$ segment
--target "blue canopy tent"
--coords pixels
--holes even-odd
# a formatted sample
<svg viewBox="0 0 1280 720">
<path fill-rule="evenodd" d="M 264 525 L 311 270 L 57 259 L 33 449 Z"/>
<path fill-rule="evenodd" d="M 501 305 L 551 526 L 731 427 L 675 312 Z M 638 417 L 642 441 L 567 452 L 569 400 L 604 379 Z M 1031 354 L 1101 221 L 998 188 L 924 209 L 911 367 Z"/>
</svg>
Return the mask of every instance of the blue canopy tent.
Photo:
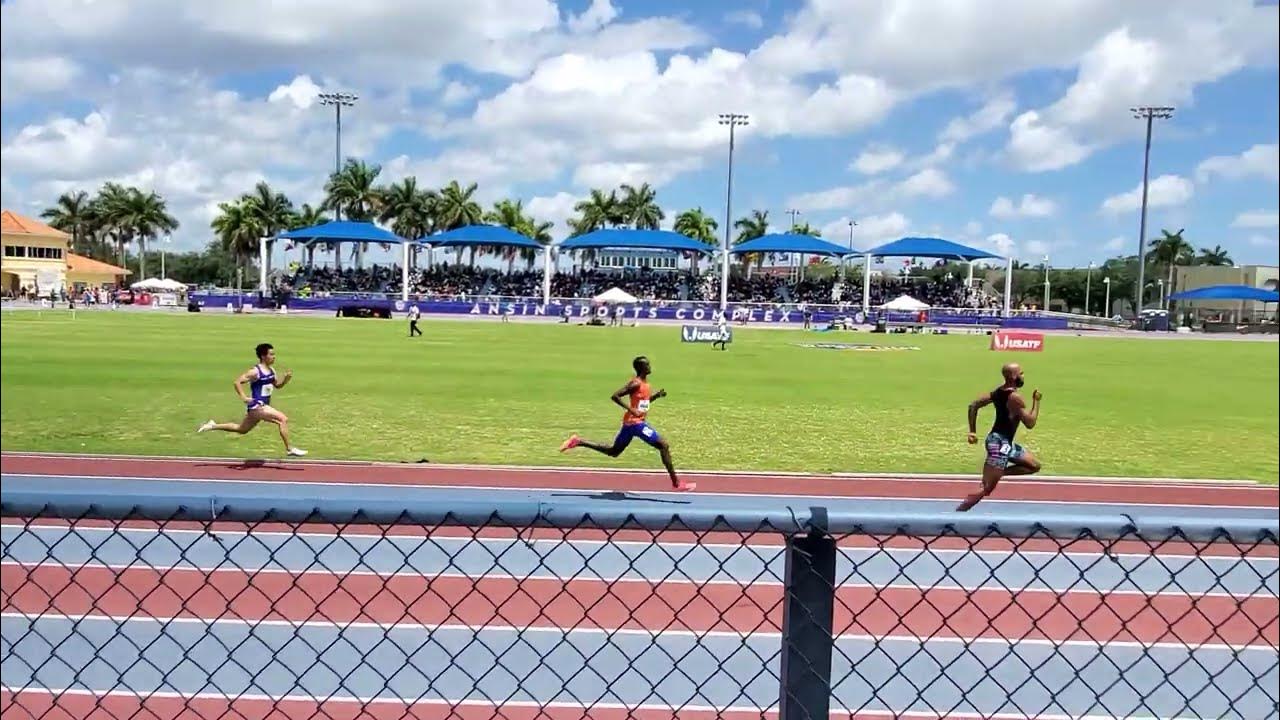
<svg viewBox="0 0 1280 720">
<path fill-rule="evenodd" d="M 842 257 L 859 253 L 854 249 L 844 247 L 810 235 L 794 233 L 769 234 L 737 244 L 730 250 L 730 254 L 787 253 L 833 257 Z"/>
<path fill-rule="evenodd" d="M 531 238 L 503 226 L 486 224 L 465 226 L 423 238 L 419 242 L 432 248 L 489 246 L 522 248 L 542 251 L 544 260 L 543 297 L 544 303 L 549 302 L 550 286 L 550 246 L 544 246 Z"/>
<path fill-rule="evenodd" d="M 1243 285 L 1215 285 L 1182 291 L 1168 296 L 1168 300 L 1230 300 L 1253 301 L 1268 303 L 1275 303 L 1280 302 L 1280 291 L 1270 290 Z"/>
<path fill-rule="evenodd" d="M 1012 260 L 986 251 L 939 238 L 925 237 L 904 237 L 866 251 L 864 255 L 865 268 L 864 272 L 863 307 L 865 312 L 869 303 L 870 277 L 870 268 L 873 257 L 918 257 L 964 261 L 969 263 L 969 280 L 972 281 L 972 261 L 984 259 L 1005 259 L 1007 264 L 1004 305 L 1004 316 L 1008 318 L 1010 311 L 1010 299 L 1012 287 Z"/>
<path fill-rule="evenodd" d="M 401 244 L 403 252 L 402 263 L 402 300 L 408 300 L 408 242 L 395 234 L 370 222 L 348 221 L 331 221 L 313 226 L 278 233 L 275 238 L 293 240 L 309 244 L 317 243 L 334 244 L 349 242 L 369 242 L 393 244 Z M 261 279 L 262 292 L 266 292 L 267 283 L 264 258 L 262 264 Z M 260 243 L 260 252 L 265 253 L 265 243 Z"/>
</svg>

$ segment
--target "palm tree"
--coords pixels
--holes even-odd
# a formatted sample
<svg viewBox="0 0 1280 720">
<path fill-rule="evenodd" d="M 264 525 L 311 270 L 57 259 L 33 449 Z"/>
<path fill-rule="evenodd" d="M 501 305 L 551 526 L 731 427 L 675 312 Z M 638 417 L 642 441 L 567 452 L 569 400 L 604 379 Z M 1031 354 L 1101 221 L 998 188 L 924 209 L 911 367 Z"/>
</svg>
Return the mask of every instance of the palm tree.
<svg viewBox="0 0 1280 720">
<path fill-rule="evenodd" d="M 418 188 L 416 177 L 408 177 L 381 190 L 379 221 L 389 225 L 394 233 L 404 239 L 412 242 L 411 266 L 416 267 L 419 248 L 417 241 L 431 234 L 435 223 L 435 206 L 437 198 L 435 191 Z"/>
<path fill-rule="evenodd" d="M 211 221 L 210 226 L 218 236 L 224 250 L 230 253 L 236 260 L 237 267 L 246 270 L 251 266 L 250 260 L 258 252 L 258 244 L 263 232 L 260 219 L 243 199 L 232 202 L 219 203 L 219 214 Z"/>
<path fill-rule="evenodd" d="M 139 272 L 142 277 L 147 277 L 147 242 L 162 232 L 171 232 L 179 227 L 178 221 L 168 213 L 166 200 L 153 191 L 145 193 L 135 187 L 130 187 L 121 194 L 115 195 L 106 206 L 106 210 L 113 225 L 126 237 L 139 243 Z"/>
<path fill-rule="evenodd" d="M 648 183 L 644 183 L 638 188 L 625 184 L 621 186 L 622 198 L 618 203 L 622 221 L 635 229 L 643 229 L 654 230 L 658 229 L 665 215 L 656 202 L 656 193 Z"/>
<path fill-rule="evenodd" d="M 762 237 L 768 233 L 768 211 L 753 210 L 751 214 L 735 221 L 733 227 L 739 231 L 734 244 L 739 244 Z M 758 267 L 762 266 L 764 259 L 764 253 L 757 253 L 749 255 L 744 255 L 741 260 L 749 273 L 752 262 Z"/>
<path fill-rule="evenodd" d="M 717 222 L 699 208 L 683 211 L 676 217 L 673 228 L 676 232 L 713 247 L 717 245 L 716 236 Z M 693 260 L 693 269 L 696 274 L 699 270 L 699 257 L 695 256 Z"/>
<path fill-rule="evenodd" d="M 50 221 L 50 225 L 55 228 L 71 234 L 72 238 L 72 252 L 82 253 L 81 240 L 85 235 L 91 222 L 90 199 L 85 191 L 65 192 L 59 197 L 55 205 L 43 211 L 41 217 Z"/>
<path fill-rule="evenodd" d="M 300 208 L 291 213 L 286 227 L 290 230 L 313 227 L 330 221 L 329 217 L 320 210 L 305 202 Z M 308 243 L 306 249 L 308 266 L 314 265 L 315 243 Z"/>
<path fill-rule="evenodd" d="M 570 222 L 574 235 L 589 233 L 603 228 L 615 226 L 621 223 L 621 213 L 616 191 L 611 191 L 607 196 L 601 189 L 592 189 L 588 198 L 575 204 L 574 209 L 580 216 Z"/>
<path fill-rule="evenodd" d="M 495 203 L 493 209 L 484 216 L 485 222 L 496 224 L 520 233 L 524 227 L 529 223 L 529 219 L 524 216 L 522 200 L 503 199 Z M 508 247 L 503 250 L 503 255 L 508 262 L 508 274 L 512 271 L 517 253 L 515 248 Z"/>
<path fill-rule="evenodd" d="M 484 216 L 483 208 L 472 198 L 477 189 L 477 183 L 472 183 L 464 188 L 456 180 L 452 180 L 449 184 L 440 189 L 436 210 L 436 224 L 438 229 L 449 230 L 481 223 Z M 461 263 L 462 248 L 458 248 L 455 255 L 455 263 Z M 475 251 L 474 246 L 471 251 L 471 262 L 474 266 Z"/>
<path fill-rule="evenodd" d="M 89 204 L 89 212 L 95 232 L 104 236 L 104 240 L 114 244 L 117 252 L 117 264 L 123 268 L 126 264 L 126 247 L 131 240 L 129 230 L 119 222 L 120 209 L 126 201 L 129 191 L 118 183 L 106 182 Z"/>
<path fill-rule="evenodd" d="M 352 221 L 369 222 L 377 215 L 380 195 L 376 182 L 381 170 L 380 166 L 375 165 L 371 166 L 359 160 L 349 159 L 340 171 L 331 174 L 325 188 L 326 197 L 322 207 L 334 211 Z M 355 250 L 357 267 L 361 267 L 365 243 L 357 243 Z"/>
<path fill-rule="evenodd" d="M 282 193 L 274 192 L 266 182 L 258 182 L 253 191 L 242 196 L 246 209 L 256 216 L 267 240 L 266 269 L 267 275 L 271 274 L 272 255 L 275 242 L 275 235 L 289 227 L 293 212 L 292 202 Z"/>
<path fill-rule="evenodd" d="M 552 243 L 553 239 L 550 233 L 555 224 L 549 221 L 540 222 L 526 216 L 517 231 L 533 239 L 545 248 Z M 522 248 L 519 253 L 526 262 L 526 267 L 531 269 L 537 252 L 530 248 Z"/>
<path fill-rule="evenodd" d="M 1162 237 L 1149 240 L 1150 251 L 1149 256 L 1152 262 L 1158 267 L 1162 265 L 1167 269 L 1167 281 L 1166 292 L 1171 293 L 1175 290 L 1174 286 L 1175 268 L 1179 265 L 1190 264 L 1194 259 L 1194 248 L 1182 238 L 1183 228 L 1174 233 L 1161 229 Z"/>
<path fill-rule="evenodd" d="M 1200 254 L 1195 261 L 1197 265 L 1220 266 L 1232 266 L 1234 263 L 1227 250 L 1223 249 L 1220 245 L 1215 245 L 1213 249 L 1205 248 L 1201 248 Z"/>
</svg>

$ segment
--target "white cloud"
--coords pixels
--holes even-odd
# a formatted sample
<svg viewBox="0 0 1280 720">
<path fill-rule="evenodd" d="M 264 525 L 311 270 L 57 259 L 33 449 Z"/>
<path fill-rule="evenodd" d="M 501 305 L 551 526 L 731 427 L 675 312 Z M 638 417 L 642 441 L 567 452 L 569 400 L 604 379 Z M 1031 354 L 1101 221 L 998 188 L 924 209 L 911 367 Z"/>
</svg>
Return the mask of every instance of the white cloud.
<svg viewBox="0 0 1280 720">
<path fill-rule="evenodd" d="M 1117 236 L 1107 241 L 1103 246 L 1103 249 L 1112 252 L 1117 252 L 1126 248 L 1132 239 L 1121 236 Z"/>
<path fill-rule="evenodd" d="M 1251 63 L 1273 64 L 1276 51 L 1276 7 L 1261 8 L 1245 0 L 1196 6 L 1191 2 L 1167 4 L 1164 17 L 1128 18 L 1097 40 L 1079 60 L 1076 79 L 1063 96 L 1049 106 L 1021 115 L 1014 123 L 1008 154 L 1019 168 L 1035 171 L 1057 169 L 1079 162 L 1103 146 L 1141 136 L 1144 126 L 1127 112 L 1130 107 L 1151 104 L 1185 107 L 1193 104 L 1196 86 L 1220 79 Z M 1056 145 L 1066 145 L 1071 150 L 1054 152 Z M 1186 47 L 1196 47 L 1194 55 L 1184 52 Z"/>
<path fill-rule="evenodd" d="M 1017 246 L 1014 240 L 1008 235 L 1004 233 L 996 233 L 986 236 L 984 243 L 987 247 L 993 250 L 1000 255 L 1008 257 L 1014 254 Z"/>
<path fill-rule="evenodd" d="M 1050 251 L 1050 246 L 1047 242 L 1039 240 L 1033 240 L 1025 243 L 1023 256 L 1027 258 L 1044 258 Z"/>
<path fill-rule="evenodd" d="M 928 168 L 894 184 L 883 179 L 875 179 L 859 185 L 835 187 L 820 191 L 800 194 L 787 199 L 787 206 L 804 211 L 829 210 L 853 207 L 885 207 L 890 204 L 917 198 L 941 198 L 953 192 L 955 187 L 945 173 L 933 168 Z"/>
<path fill-rule="evenodd" d="M 446 106 L 456 106 L 478 95 L 479 91 L 476 87 L 457 81 L 450 81 L 441 93 L 440 102 Z"/>
<path fill-rule="evenodd" d="M 1047 217 L 1053 215 L 1056 211 L 1056 205 L 1051 199 L 1039 197 L 1029 193 L 1023 195 L 1018 203 L 1015 203 L 1007 197 L 1001 196 L 994 201 L 989 211 L 992 216 L 1002 219 Z"/>
<path fill-rule="evenodd" d="M 909 197 L 920 197 L 939 198 L 944 197 L 954 192 L 955 187 L 944 172 L 935 168 L 926 168 L 909 177 L 900 183 L 898 188 L 901 193 Z"/>
<path fill-rule="evenodd" d="M 853 247 L 857 250 L 866 250 L 884 243 L 901 238 L 912 224 L 901 212 L 891 212 L 880 215 L 872 215 L 853 219 L 857 224 L 853 229 Z M 823 225 L 821 229 L 822 236 L 829 241 L 845 247 L 850 243 L 849 232 L 849 216 L 843 216 Z"/>
<path fill-rule="evenodd" d="M 7 52 L 4 61 L 0 66 L 0 101 L 7 104 L 35 95 L 60 93 L 70 86 L 81 74 L 81 69 L 78 64 L 66 57 L 55 55 L 10 58 Z"/>
<path fill-rule="evenodd" d="M 874 175 L 892 169 L 902 163 L 904 159 L 903 153 L 895 148 L 884 146 L 872 146 L 862 151 L 850 167 L 863 174 Z"/>
<path fill-rule="evenodd" d="M 597 30 L 606 25 L 616 18 L 618 14 L 617 9 L 613 7 L 610 0 L 592 0 L 591 5 L 582 14 L 570 17 L 567 24 L 571 32 L 582 33 Z"/>
<path fill-rule="evenodd" d="M 1243 228 L 1271 228 L 1280 226 L 1280 212 L 1273 210 L 1254 210 L 1240 213 L 1236 217 L 1231 224 L 1232 227 Z"/>
<path fill-rule="evenodd" d="M 318 102 L 317 95 L 323 90 L 314 83 L 309 75 L 303 75 L 294 78 L 289 85 L 280 85 L 268 95 L 268 102 L 291 102 L 295 108 L 306 109 Z"/>
<path fill-rule="evenodd" d="M 725 14 L 724 18 L 726 22 L 745 26 L 754 29 L 759 29 L 763 27 L 764 22 L 762 16 L 757 12 L 749 10 L 737 10 Z"/>
<path fill-rule="evenodd" d="M 1280 144 L 1256 144 L 1239 154 L 1231 156 L 1214 156 L 1203 161 L 1197 168 L 1196 176 L 1198 181 L 1204 182 L 1217 176 L 1230 180 L 1236 180 L 1254 177 L 1265 179 L 1275 182 L 1280 181 Z"/>
<path fill-rule="evenodd" d="M 1175 207 L 1186 203 L 1194 195 L 1194 186 L 1191 181 L 1176 175 L 1162 175 L 1150 181 L 1148 188 L 1148 208 Z M 1104 213 L 1115 214 L 1135 211 L 1141 208 L 1142 186 L 1140 182 L 1135 188 L 1127 192 L 1109 197 L 1102 202 L 1101 209 Z"/>
<path fill-rule="evenodd" d="M 1260 234 L 1250 235 L 1248 239 L 1249 244 L 1255 247 L 1268 248 L 1275 250 L 1280 244 L 1280 238 L 1273 236 L 1268 236 Z"/>
<path fill-rule="evenodd" d="M 990 99 L 979 109 L 967 117 L 959 117 L 951 120 L 941 133 L 940 138 L 943 142 L 957 143 L 994 130 L 1006 123 L 1016 107 L 1016 103 L 1011 93 L 1001 93 Z"/>
<path fill-rule="evenodd" d="M 553 237 L 562 237 L 568 234 L 568 220 L 575 214 L 574 207 L 580 198 L 566 192 L 559 192 L 552 196 L 535 196 L 528 201 L 525 206 L 527 213 L 538 221 L 552 221 L 555 226 Z"/>
<path fill-rule="evenodd" d="M 1069 130 L 1045 124 L 1037 111 L 1028 111 L 1016 117 L 1010 127 L 1011 135 L 1006 152 L 1015 167 L 1026 171 L 1039 172 L 1059 169 L 1078 163 L 1093 152 L 1092 148 L 1078 142 Z"/>
</svg>

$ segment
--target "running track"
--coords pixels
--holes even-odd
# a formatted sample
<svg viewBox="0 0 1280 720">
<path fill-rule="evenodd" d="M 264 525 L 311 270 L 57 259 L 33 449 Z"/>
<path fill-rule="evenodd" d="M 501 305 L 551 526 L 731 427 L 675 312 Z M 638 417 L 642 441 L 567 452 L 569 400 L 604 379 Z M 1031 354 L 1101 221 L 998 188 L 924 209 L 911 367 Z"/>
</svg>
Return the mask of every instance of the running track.
<svg viewBox="0 0 1280 720">
<path fill-rule="evenodd" d="M 3 717 L 160 717 L 385 718 L 758 717 L 777 701 L 783 558 L 778 535 L 661 533 L 578 530 L 539 530 L 519 537 L 503 529 L 308 526 L 300 533 L 281 526 L 214 525 L 215 538 L 193 523 L 35 523 L 3 521 Z M 1277 717 L 1280 570 L 1274 541 L 1243 552 L 1224 546 L 1113 544 L 1109 559 L 1092 543 L 1033 542 L 850 538 L 843 540 L 837 570 L 835 700 L 854 717 L 1247 717 Z M 2 455 L 0 480 L 62 492 L 105 492 L 141 498 L 167 488 L 223 498 L 242 493 L 298 498 L 396 499 L 407 504 L 628 503 L 750 512 L 820 504 L 832 511 L 949 512 L 975 481 L 919 478 L 853 478 L 715 474 L 687 475 L 699 484 L 696 494 L 667 493 L 663 474 L 346 463 Z M 1039 480 L 1010 481 L 972 512 L 999 522 L 1000 515 L 1141 515 L 1276 523 L 1278 490 L 1237 483 L 1116 482 Z"/>
</svg>

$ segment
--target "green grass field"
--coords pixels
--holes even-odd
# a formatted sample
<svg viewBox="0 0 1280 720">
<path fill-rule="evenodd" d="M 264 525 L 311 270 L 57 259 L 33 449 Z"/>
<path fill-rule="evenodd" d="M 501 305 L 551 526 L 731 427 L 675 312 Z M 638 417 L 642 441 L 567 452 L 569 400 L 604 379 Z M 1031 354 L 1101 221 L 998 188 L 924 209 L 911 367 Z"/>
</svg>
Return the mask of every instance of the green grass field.
<svg viewBox="0 0 1280 720">
<path fill-rule="evenodd" d="M 669 391 L 651 412 L 651 422 L 670 439 L 678 466 L 687 468 L 830 472 L 976 472 L 983 455 L 964 441 L 966 403 L 997 384 L 999 363 L 1017 358 L 1045 397 L 1040 425 L 1018 435 L 1052 474 L 1250 478 L 1275 483 L 1278 475 L 1278 345 L 1270 343 L 1048 337 L 1044 354 L 995 354 L 984 336 L 884 336 L 757 329 L 738 330 L 727 354 L 701 344 L 682 344 L 676 327 L 603 328 L 544 324 L 427 321 L 425 338 L 407 339 L 405 322 L 292 317 L 82 312 L 73 321 L 64 314 L 5 313 L 0 351 L 0 437 L 4 449 L 154 455 L 277 456 L 281 446 L 272 427 L 245 436 L 193 432 L 204 419 L 238 420 L 244 411 L 230 388 L 235 376 L 253 363 L 252 347 L 263 340 L 276 344 L 280 369 L 294 369 L 295 379 L 274 400 L 291 417 L 295 442 L 316 458 L 660 468 L 656 454 L 638 442 L 616 462 L 584 450 L 561 456 L 557 446 L 573 430 L 607 442 L 621 418 L 608 395 L 628 379 L 632 356 L 647 353 L 654 363 L 653 385 Z M 798 347 L 796 343 L 817 341 L 913 345 L 919 351 L 853 352 Z M 981 433 L 992 422 L 989 408 L 979 419 Z"/>
</svg>

